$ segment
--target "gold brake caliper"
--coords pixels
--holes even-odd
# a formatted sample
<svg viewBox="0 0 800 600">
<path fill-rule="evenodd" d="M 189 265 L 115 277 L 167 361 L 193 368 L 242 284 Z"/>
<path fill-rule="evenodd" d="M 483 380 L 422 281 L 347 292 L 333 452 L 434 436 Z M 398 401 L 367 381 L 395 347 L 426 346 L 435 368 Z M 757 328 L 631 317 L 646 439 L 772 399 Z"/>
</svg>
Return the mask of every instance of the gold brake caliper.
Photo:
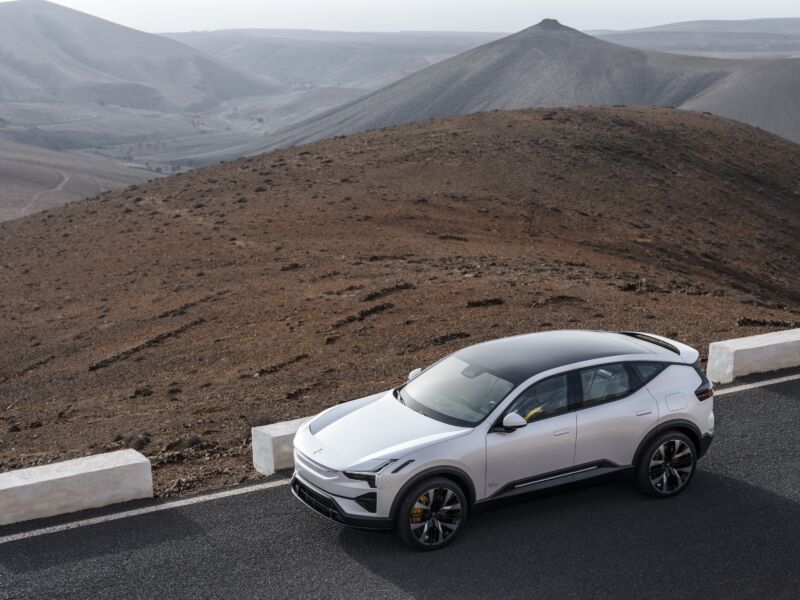
<svg viewBox="0 0 800 600">
<path fill-rule="evenodd" d="M 413 524 L 422 523 L 423 521 L 424 509 L 420 507 L 413 507 L 411 513 L 411 523 Z M 418 503 L 426 505 L 430 504 L 427 496 L 423 496 L 418 499 Z"/>
</svg>

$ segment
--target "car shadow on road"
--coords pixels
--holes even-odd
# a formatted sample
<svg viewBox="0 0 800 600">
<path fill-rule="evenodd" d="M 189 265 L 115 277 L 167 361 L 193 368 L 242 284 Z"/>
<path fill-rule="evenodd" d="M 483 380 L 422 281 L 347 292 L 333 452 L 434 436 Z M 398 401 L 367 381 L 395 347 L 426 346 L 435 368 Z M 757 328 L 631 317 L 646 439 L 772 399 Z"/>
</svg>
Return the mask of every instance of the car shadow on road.
<svg viewBox="0 0 800 600">
<path fill-rule="evenodd" d="M 740 481 L 700 470 L 692 486 L 683 494 L 671 500 L 650 499 L 638 493 L 631 484 L 606 484 L 543 497 L 523 499 L 512 504 L 474 513 L 460 538 L 445 550 L 423 553 L 411 551 L 392 536 L 343 529 L 338 540 L 346 553 L 368 569 L 416 598 L 530 598 L 534 597 L 709 598 L 795 597 L 800 581 L 795 554 L 800 544 L 800 504 Z"/>
<path fill-rule="evenodd" d="M 0 573 L 3 568 L 16 573 L 41 570 L 98 557 L 103 557 L 159 545 L 170 541 L 205 534 L 200 526 L 176 511 L 164 511 L 140 516 L 135 519 L 122 519 L 55 533 L 42 537 L 34 537 L 0 545 Z"/>
</svg>

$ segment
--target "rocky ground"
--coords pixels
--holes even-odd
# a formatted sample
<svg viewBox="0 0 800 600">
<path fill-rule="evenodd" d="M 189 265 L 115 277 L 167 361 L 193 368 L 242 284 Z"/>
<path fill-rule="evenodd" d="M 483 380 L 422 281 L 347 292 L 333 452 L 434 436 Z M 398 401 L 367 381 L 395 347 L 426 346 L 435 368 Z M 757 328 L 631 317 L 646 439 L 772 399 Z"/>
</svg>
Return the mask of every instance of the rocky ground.
<svg viewBox="0 0 800 600">
<path fill-rule="evenodd" d="M 222 487 L 255 477 L 250 460 L 249 427 L 312 414 L 322 408 L 400 383 L 406 373 L 464 345 L 509 334 L 554 328 L 636 329 L 668 335 L 705 349 L 710 341 L 800 325 L 800 146 L 744 125 L 711 116 L 671 110 L 609 108 L 485 113 L 376 131 L 233 162 L 147 183 L 0 225 L 0 472 L 128 446 L 140 450 L 153 461 L 157 494 L 175 495 Z"/>
</svg>

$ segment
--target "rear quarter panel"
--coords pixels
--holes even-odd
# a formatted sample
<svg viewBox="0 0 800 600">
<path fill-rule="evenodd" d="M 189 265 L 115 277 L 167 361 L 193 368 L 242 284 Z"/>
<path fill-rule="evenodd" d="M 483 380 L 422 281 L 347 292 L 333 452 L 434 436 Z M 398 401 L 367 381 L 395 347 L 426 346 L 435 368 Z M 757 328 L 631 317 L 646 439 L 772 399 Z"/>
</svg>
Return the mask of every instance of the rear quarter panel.
<svg viewBox="0 0 800 600">
<path fill-rule="evenodd" d="M 696 425 L 702 434 L 713 433 L 713 397 L 704 401 L 699 401 L 695 395 L 695 391 L 703 381 L 691 365 L 671 365 L 645 386 L 657 401 L 659 410 L 659 425 L 676 420 L 682 420 L 689 421 Z"/>
</svg>

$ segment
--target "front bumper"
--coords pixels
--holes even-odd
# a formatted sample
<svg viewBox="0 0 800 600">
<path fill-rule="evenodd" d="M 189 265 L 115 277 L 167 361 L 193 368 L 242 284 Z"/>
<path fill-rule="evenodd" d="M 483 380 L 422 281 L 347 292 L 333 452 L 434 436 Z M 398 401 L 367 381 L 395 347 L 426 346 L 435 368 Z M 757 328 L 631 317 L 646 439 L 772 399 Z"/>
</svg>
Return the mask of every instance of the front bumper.
<svg viewBox="0 0 800 600">
<path fill-rule="evenodd" d="M 296 498 L 309 508 L 318 514 L 338 524 L 363 529 L 385 530 L 394 528 L 393 522 L 390 518 L 376 517 L 368 517 L 349 514 L 342 507 L 336 496 L 328 493 L 311 484 L 295 473 L 291 483 L 292 492 Z"/>
</svg>

